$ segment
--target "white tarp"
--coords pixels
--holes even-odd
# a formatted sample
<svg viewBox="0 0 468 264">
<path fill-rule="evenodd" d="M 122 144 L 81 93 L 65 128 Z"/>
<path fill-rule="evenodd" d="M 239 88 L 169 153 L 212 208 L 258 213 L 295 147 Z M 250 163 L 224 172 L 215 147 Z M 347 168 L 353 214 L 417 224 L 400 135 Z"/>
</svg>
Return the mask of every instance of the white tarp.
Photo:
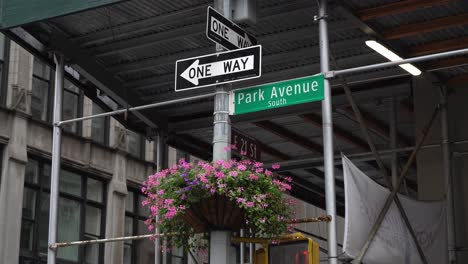
<svg viewBox="0 0 468 264">
<path fill-rule="evenodd" d="M 343 165 L 345 188 L 345 230 L 343 246 L 343 250 L 348 256 L 355 258 L 359 254 L 360 250 L 367 239 L 371 229 L 377 218 L 390 192 L 389 190 L 376 183 L 361 171 L 347 158 L 343 156 Z M 439 264 L 447 263 L 446 223 L 444 202 L 424 202 L 414 200 L 402 195 L 398 195 L 421 246 L 429 263 Z M 363 260 L 367 264 L 413 264 L 422 263 L 416 247 L 396 206 L 393 202 L 378 232 L 374 238 Z"/>
</svg>

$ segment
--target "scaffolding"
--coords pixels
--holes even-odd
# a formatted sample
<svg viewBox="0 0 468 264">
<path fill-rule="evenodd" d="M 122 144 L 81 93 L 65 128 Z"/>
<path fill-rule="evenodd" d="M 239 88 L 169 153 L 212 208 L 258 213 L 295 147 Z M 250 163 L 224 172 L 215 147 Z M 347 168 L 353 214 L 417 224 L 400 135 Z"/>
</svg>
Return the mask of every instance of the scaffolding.
<svg viewBox="0 0 468 264">
<path fill-rule="evenodd" d="M 366 124 L 358 107 L 353 98 L 344 76 L 354 73 L 390 67 L 408 63 L 419 62 L 453 56 L 468 54 L 468 49 L 464 49 L 427 55 L 394 61 L 340 70 L 329 70 L 329 55 L 326 0 L 320 0 L 318 17 L 320 38 L 321 71 L 325 76 L 325 99 L 322 103 L 323 120 L 324 157 L 326 186 L 325 190 L 328 228 L 328 261 L 332 264 L 336 264 L 338 260 L 337 250 L 336 229 L 335 186 L 333 169 L 334 165 L 333 144 L 333 123 L 331 113 L 332 106 L 329 79 L 339 77 L 345 90 L 346 95 L 361 126 L 361 131 L 365 136 L 372 152 L 367 154 L 371 154 L 378 164 L 382 175 L 386 180 L 387 185 L 391 192 L 359 255 L 353 263 L 360 263 L 378 230 L 392 202 L 395 201 L 418 249 L 422 262 L 428 263 L 416 238 L 413 230 L 398 199 L 397 194 L 404 179 L 418 152 L 423 147 L 424 139 L 438 113 L 442 115 L 443 142 L 442 143 L 447 190 L 449 243 L 450 261 L 454 261 L 455 257 L 453 253 L 454 238 L 453 219 L 453 197 L 451 193 L 450 151 L 448 137 L 447 94 L 445 88 L 441 87 L 441 103 L 436 106 L 423 131 L 422 136 L 415 146 L 396 150 L 396 144 L 391 145 L 394 149 L 387 152 L 392 153 L 399 151 L 412 151 L 410 156 L 399 176 L 392 179 L 387 175 L 380 156 L 383 152 L 377 150 L 369 134 Z M 228 154 L 221 154 L 220 149 L 229 144 L 228 133 L 222 132 L 230 129 L 227 100 L 228 93 L 224 87 L 218 87 L 215 92 L 202 95 L 133 107 L 67 120 L 61 120 L 61 112 L 65 57 L 59 53 L 54 54 L 56 68 L 53 119 L 53 136 L 49 231 L 48 264 L 55 264 L 57 249 L 61 247 L 139 239 L 155 238 L 157 253 L 160 245 L 160 238 L 174 234 L 161 234 L 158 228 L 155 234 L 138 236 L 60 243 L 56 241 L 58 192 L 60 161 L 61 129 L 63 125 L 85 120 L 134 112 L 146 109 L 201 99 L 215 97 L 214 148 L 214 159 L 226 159 Z M 161 135 L 159 135 L 157 153 L 159 158 L 162 144 Z M 161 169 L 162 163 L 159 159 L 157 168 Z M 158 252 L 154 263 L 158 263 L 159 259 Z M 253 251 L 251 246 L 250 256 Z M 245 254 L 242 249 L 241 255 Z"/>
</svg>

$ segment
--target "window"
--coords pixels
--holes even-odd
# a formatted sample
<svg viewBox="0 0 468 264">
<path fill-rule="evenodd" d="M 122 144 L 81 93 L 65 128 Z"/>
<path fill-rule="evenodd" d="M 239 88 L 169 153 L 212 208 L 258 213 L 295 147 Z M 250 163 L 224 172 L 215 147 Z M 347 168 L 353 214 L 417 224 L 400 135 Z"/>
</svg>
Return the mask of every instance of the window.
<svg viewBox="0 0 468 264">
<path fill-rule="evenodd" d="M 125 221 L 125 236 L 148 234 L 149 232 L 144 222 L 148 218 L 149 212 L 146 207 L 141 206 L 141 201 L 145 198 L 137 191 L 129 190 L 126 199 L 125 208 L 126 206 Z M 148 239 L 144 240 L 138 240 L 132 241 L 128 240 L 124 242 L 124 264 L 149 263 L 154 263 L 154 243 Z"/>
<path fill-rule="evenodd" d="M 190 162 L 190 155 L 187 153 L 181 150 L 176 149 L 176 161 L 177 163 L 180 159 L 184 158 L 186 162 Z"/>
<path fill-rule="evenodd" d="M 103 144 L 108 145 L 108 141 L 109 139 L 108 137 L 109 133 L 110 121 L 109 117 L 101 117 L 97 118 L 93 118 L 92 120 L 91 131 L 91 137 L 93 141 Z M 92 108 L 92 113 L 93 115 L 103 113 L 105 112 L 102 108 L 97 105 L 98 104 L 93 103 Z"/>
<path fill-rule="evenodd" d="M 128 130 L 128 150 L 131 155 L 141 159 L 144 159 L 144 155 L 145 147 L 144 149 L 145 139 L 139 134 L 132 131 Z"/>
<path fill-rule="evenodd" d="M 3 74 L 8 71 L 7 70 L 8 63 L 5 63 L 6 60 L 8 60 L 9 48 L 9 43 L 6 39 L 4 35 L 0 33 L 0 105 L 5 105 L 6 101 L 7 81 L 7 74 Z"/>
<path fill-rule="evenodd" d="M 31 113 L 33 118 L 38 120 L 47 121 L 49 120 L 49 104 L 52 104 L 50 96 L 51 86 L 51 72 L 50 68 L 44 63 L 36 58 L 34 58 L 33 71 L 32 85 L 31 108 Z"/>
<path fill-rule="evenodd" d="M 58 220 L 57 241 L 72 241 L 104 238 L 104 194 L 105 186 L 104 182 L 63 168 L 60 173 L 60 195 L 58 203 Z M 47 258 L 48 232 L 50 180 L 50 165 L 39 160 L 29 159 L 26 167 L 25 180 L 20 246 L 21 250 L 20 257 L 20 263 L 34 263 Z M 60 248 L 57 255 L 58 263 L 84 263 L 88 264 L 101 263 L 103 259 L 103 245 L 94 244 L 89 246 Z"/>
<path fill-rule="evenodd" d="M 75 118 L 81 116 L 82 106 L 80 95 L 80 90 L 69 81 L 66 79 L 64 79 L 64 87 L 62 107 L 63 108 L 62 113 L 62 120 L 67 120 Z M 65 131 L 77 134 L 81 133 L 80 132 L 80 127 L 81 122 L 72 122 L 74 123 L 69 123 L 62 126 Z"/>
</svg>

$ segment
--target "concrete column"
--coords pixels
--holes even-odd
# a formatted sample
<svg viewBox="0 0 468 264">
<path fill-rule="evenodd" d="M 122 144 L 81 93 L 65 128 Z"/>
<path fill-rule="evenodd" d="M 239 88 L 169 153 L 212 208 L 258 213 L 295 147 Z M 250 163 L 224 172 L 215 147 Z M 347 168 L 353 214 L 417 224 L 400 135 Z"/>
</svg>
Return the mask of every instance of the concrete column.
<svg viewBox="0 0 468 264">
<path fill-rule="evenodd" d="M 22 111 L 26 113 L 30 113 L 31 96 L 32 86 L 32 70 L 34 57 L 29 53 L 17 44 L 11 41 L 10 50 L 8 78 L 8 87 L 6 107 Z"/>
<path fill-rule="evenodd" d="M 27 161 L 27 150 L 26 146 L 27 138 L 27 115 L 17 112 L 13 117 L 9 142 L 4 152 L 3 161 L 3 166 L 1 174 L 0 201 L 0 263 L 17 263 L 19 258 L 20 244 L 21 223 L 25 168 Z"/>
<path fill-rule="evenodd" d="M 125 206 L 125 202 L 127 193 L 126 180 L 126 161 L 125 152 L 117 150 L 114 156 L 114 170 L 113 177 L 109 185 L 107 198 L 106 217 L 106 237 L 119 237 L 124 236 Z M 105 264 L 123 264 L 123 242 L 105 243 Z"/>
</svg>

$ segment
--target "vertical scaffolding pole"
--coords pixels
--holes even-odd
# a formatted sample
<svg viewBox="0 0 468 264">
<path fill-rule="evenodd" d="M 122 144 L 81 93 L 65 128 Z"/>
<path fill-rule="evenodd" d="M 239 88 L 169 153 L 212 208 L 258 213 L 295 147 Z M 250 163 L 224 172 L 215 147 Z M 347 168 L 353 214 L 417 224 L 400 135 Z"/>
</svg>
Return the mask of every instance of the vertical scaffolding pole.
<svg viewBox="0 0 468 264">
<path fill-rule="evenodd" d="M 163 156 L 164 150 L 163 152 L 164 144 L 164 136 L 163 131 L 159 130 L 158 133 L 156 151 L 156 162 L 157 172 L 160 172 L 162 169 L 164 157 Z M 156 264 L 160 264 L 161 256 L 161 240 L 157 235 L 155 238 L 155 259 L 154 263 Z M 158 224 L 159 220 L 159 216 L 156 216 L 156 223 L 155 234 L 158 235 L 160 234 L 160 229 Z"/>
<path fill-rule="evenodd" d="M 397 116 L 396 99 L 397 98 L 393 97 L 390 100 L 390 127 L 389 131 L 390 141 L 390 148 L 393 149 L 397 148 Z M 391 154 L 391 174 L 392 184 L 393 188 L 396 188 L 396 184 L 398 183 L 398 154 L 399 153 L 395 152 Z"/>
<path fill-rule="evenodd" d="M 229 93 L 230 85 L 217 85 L 215 89 L 214 107 L 213 138 L 213 160 L 230 160 L 230 151 L 228 150 L 230 146 L 230 138 L 231 128 L 229 116 Z M 229 263 L 230 251 L 230 239 L 231 235 L 230 231 L 218 231 L 210 231 L 210 263 L 223 264 Z M 223 13 L 226 18 L 231 19 L 232 15 L 231 13 L 230 0 L 214 0 L 214 8 Z M 218 52 L 224 50 L 218 43 L 215 48 Z"/>
<path fill-rule="evenodd" d="M 448 119 L 448 111 L 447 92 L 445 87 L 440 87 L 441 93 L 441 126 L 442 142 L 443 168 L 443 172 L 445 177 L 446 201 L 446 206 L 447 214 L 446 212 L 447 230 L 448 247 L 449 259 L 449 263 L 457 263 L 456 257 L 456 253 L 455 249 L 456 243 L 455 231 L 454 216 L 453 189 L 453 182 L 451 168 L 451 153 L 449 140 Z"/>
<path fill-rule="evenodd" d="M 245 254 L 245 244 L 246 243 L 242 242 L 240 244 L 240 264 L 244 264 Z M 240 229 L 240 237 L 244 237 L 244 229 Z"/>
<path fill-rule="evenodd" d="M 50 247 L 56 243 L 57 229 L 57 212 L 59 193 L 58 189 L 59 185 L 60 160 L 61 152 L 61 127 L 57 125 L 57 122 L 61 121 L 62 115 L 62 101 L 63 89 L 64 67 L 64 58 L 62 54 L 54 54 L 54 59 L 56 67 L 55 76 L 54 102 L 53 113 L 53 119 L 54 127 L 53 125 L 52 154 L 51 174 L 50 193 L 50 205 L 49 210 L 48 251 L 47 264 L 55 264 L 56 260 L 57 250 Z"/>
<path fill-rule="evenodd" d="M 328 258 L 330 264 L 337 264 L 336 218 L 335 186 L 334 171 L 334 161 L 333 138 L 332 104 L 331 99 L 331 89 L 329 80 L 325 79 L 324 88 L 324 99 L 322 103 L 323 134 L 324 152 L 325 185 L 326 205 L 327 214 L 331 216 L 331 220 L 328 224 Z M 324 73 L 329 71 L 329 46 L 328 39 L 327 16 L 327 0 L 320 0 L 319 13 L 318 17 L 319 23 L 320 45 L 320 50 L 321 72 Z"/>
</svg>

